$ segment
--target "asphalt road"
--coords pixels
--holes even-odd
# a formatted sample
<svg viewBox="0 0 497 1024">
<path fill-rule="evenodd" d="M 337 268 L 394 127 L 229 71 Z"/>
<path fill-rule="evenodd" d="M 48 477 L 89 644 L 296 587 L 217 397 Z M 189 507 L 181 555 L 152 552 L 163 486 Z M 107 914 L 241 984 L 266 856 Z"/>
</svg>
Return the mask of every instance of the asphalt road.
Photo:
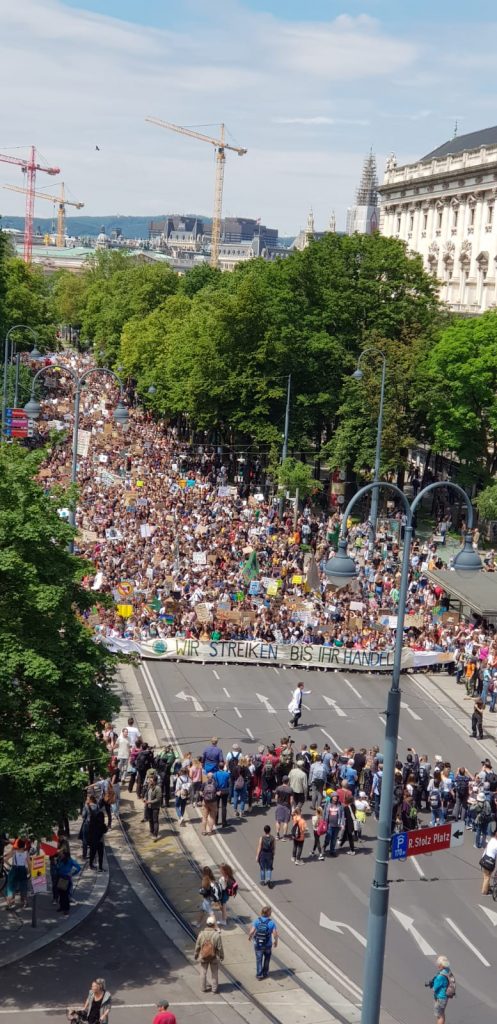
<svg viewBox="0 0 497 1024">
<path fill-rule="evenodd" d="M 98 910 L 72 934 L 13 965 L 0 969 L 0 1021 L 4 1024 L 39 1024 L 47 1020 L 66 1022 L 65 1006 L 82 1006 L 93 978 L 104 977 L 113 998 L 111 1024 L 152 1024 L 158 999 L 167 998 L 179 1024 L 190 1024 L 201 1019 L 203 1024 L 229 1024 L 241 1020 L 235 1007 L 215 996 L 200 994 L 199 974 L 184 959 L 135 895 L 114 859 L 110 857 L 111 878 L 108 895 Z M 79 855 L 79 844 L 74 842 L 74 854 Z M 18 943 L 21 949 L 24 936 L 19 934 Z M 234 1000 L 248 997 L 233 995 Z"/>
<path fill-rule="evenodd" d="M 288 703 L 292 689 L 301 678 L 312 693 L 305 697 L 304 724 L 294 735 L 297 742 L 328 741 L 332 747 L 382 745 L 388 676 L 334 672 L 301 673 L 281 668 L 149 662 L 137 674 L 158 736 L 164 738 L 169 726 L 184 751 L 200 753 L 207 739 L 216 734 L 225 753 L 236 739 L 248 753 L 288 733 Z M 449 1024 L 466 1024 L 477 1008 L 479 1024 L 494 1024 L 497 905 L 480 895 L 479 852 L 474 849 L 472 833 L 466 832 L 462 848 L 391 863 L 390 913 L 382 1006 L 399 1021 L 414 1024 L 432 1013 L 431 994 L 423 985 L 433 974 L 434 953 L 448 955 L 458 982 L 458 994 L 447 1013 Z M 357 984 L 361 985 L 370 883 L 372 875 L 376 824 L 369 820 L 356 858 L 346 856 L 345 848 L 337 859 L 318 862 L 310 859 L 311 839 L 306 840 L 304 868 L 291 864 L 291 843 L 278 843 L 275 867 L 276 884 L 271 896 L 275 919 L 285 924 L 288 941 L 309 943 Z M 471 771 L 479 767 L 480 759 L 496 749 L 493 739 L 482 746 L 469 738 L 466 715 L 454 707 L 452 711 L 439 707 L 411 677 L 404 677 L 399 752 L 404 758 L 408 746 L 431 757 L 438 753 L 454 765 L 465 764 Z M 274 810 L 255 809 L 243 822 L 232 818 L 232 827 L 205 842 L 212 844 L 214 861 L 230 860 L 239 872 L 242 883 L 255 889 L 259 880 L 254 850 L 265 820 L 274 822 Z"/>
</svg>

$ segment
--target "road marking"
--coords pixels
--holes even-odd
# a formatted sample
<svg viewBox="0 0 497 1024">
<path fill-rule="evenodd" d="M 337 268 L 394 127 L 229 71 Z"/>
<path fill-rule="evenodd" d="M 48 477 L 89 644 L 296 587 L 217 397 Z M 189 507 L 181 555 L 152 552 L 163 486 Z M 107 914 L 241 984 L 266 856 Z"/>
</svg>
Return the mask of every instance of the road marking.
<svg viewBox="0 0 497 1024">
<path fill-rule="evenodd" d="M 485 967 L 490 967 L 491 965 L 474 945 L 469 940 L 453 921 L 451 918 L 445 917 L 445 920 L 460 939 L 475 955 L 482 963 Z"/>
<path fill-rule="evenodd" d="M 241 720 L 242 716 L 242 715 L 239 710 L 238 707 L 234 706 L 234 710 L 237 715 Z"/>
<path fill-rule="evenodd" d="M 414 927 L 414 919 L 403 913 L 391 907 L 391 912 L 397 919 L 406 932 L 410 933 L 417 944 L 423 955 L 435 956 L 436 952 L 425 939 L 421 933 Z"/>
<path fill-rule="evenodd" d="M 323 955 L 315 945 L 308 940 L 303 940 L 299 931 L 287 916 L 278 910 L 278 922 L 281 931 L 286 931 L 291 938 L 292 942 L 296 945 L 345 989 L 349 998 L 356 1003 L 360 1003 L 362 999 L 362 989 L 336 964 Z M 181 745 L 177 742 L 170 719 L 162 704 L 156 685 L 146 663 L 142 663 L 140 667 L 148 692 L 164 731 L 172 743 L 181 751 Z M 211 842 L 217 847 L 224 859 L 233 864 L 236 869 L 237 876 L 243 880 L 249 891 L 257 894 L 262 906 L 267 899 L 266 893 L 254 883 L 253 877 L 247 874 L 237 859 L 233 854 L 232 850 L 220 836 L 214 835 Z M 322 730 L 332 741 L 339 750 L 340 748 L 329 734 Z"/>
<path fill-rule="evenodd" d="M 231 699 L 228 690 L 224 687 L 223 686 L 223 690 L 225 694 L 228 699 Z"/>
<path fill-rule="evenodd" d="M 342 749 L 341 747 L 333 737 L 327 731 L 322 728 L 321 727 L 321 732 L 332 742 L 336 750 L 336 751 L 340 751 Z"/>
<path fill-rule="evenodd" d="M 468 731 L 468 725 L 467 721 L 463 723 L 458 721 L 456 717 L 446 708 L 419 682 L 415 675 L 409 676 L 412 680 L 419 688 L 443 713 L 453 721 L 456 726 L 462 730 L 467 737 Z M 491 751 L 481 740 L 478 744 L 477 750 L 483 750 L 491 760 L 493 755 L 495 758 L 495 752 Z M 460 709 L 463 714 L 465 709 Z"/>
<path fill-rule="evenodd" d="M 227 1007 L 235 1005 L 253 1005 L 249 1000 L 231 1001 L 233 1000 L 216 1002 L 212 1000 L 178 1001 L 174 1001 L 174 1006 L 190 1006 L 203 1005 L 219 1007 Z M 43 1007 L 38 1006 L 21 1009 L 14 1008 L 6 1009 L 0 1009 L 0 1015 L 15 1014 L 59 1012 L 67 1010 L 66 1006 Z M 126 1010 L 132 1008 L 157 1008 L 157 1003 L 147 1003 L 131 1004 L 123 1003 L 121 1004 L 114 1004 L 113 1010 Z"/>
<path fill-rule="evenodd" d="M 302 705 L 305 710 L 309 711 L 311 710 L 310 706 L 307 705 L 303 703 Z"/>
<path fill-rule="evenodd" d="M 326 695 L 323 695 L 323 698 L 329 706 L 333 708 L 333 709 L 339 717 L 347 717 L 346 713 L 338 706 L 336 700 L 331 698 Z"/>
<path fill-rule="evenodd" d="M 359 699 L 363 700 L 363 697 L 350 681 L 344 677 L 344 681 L 349 688 L 353 691 L 358 698 Z"/>
<path fill-rule="evenodd" d="M 194 711 L 198 712 L 202 712 L 203 710 L 202 706 L 197 699 L 192 695 L 186 694 L 183 690 L 175 695 L 179 699 L 186 701 L 191 700 L 193 703 Z"/>
<path fill-rule="evenodd" d="M 219 675 L 215 669 L 213 669 L 213 673 L 216 679 L 219 680 L 220 680 L 220 676 Z"/>
<path fill-rule="evenodd" d="M 410 716 L 415 720 L 417 721 L 421 721 L 422 719 L 418 714 L 411 709 L 409 705 L 405 701 L 401 701 L 401 708 L 407 711 Z"/>
<path fill-rule="evenodd" d="M 480 909 L 485 913 L 491 922 L 494 927 L 497 926 L 497 913 L 488 907 L 483 905 L 479 905 Z"/>
<path fill-rule="evenodd" d="M 384 715 L 379 714 L 378 717 L 385 727 L 386 725 L 386 719 Z M 399 733 L 398 735 L 398 739 L 402 741 L 402 738 Z"/>
<path fill-rule="evenodd" d="M 257 699 L 264 705 L 267 712 L 271 714 L 275 714 L 276 710 L 272 706 L 269 701 L 267 697 L 256 692 Z"/>
<path fill-rule="evenodd" d="M 246 726 L 246 731 L 248 735 L 251 740 L 254 740 L 254 736 L 250 729 L 247 727 Z"/>
<path fill-rule="evenodd" d="M 279 675 L 280 674 L 278 669 L 277 668 L 273 666 L 273 671 L 277 674 Z"/>
<path fill-rule="evenodd" d="M 322 927 L 342 935 L 344 930 L 348 930 L 365 948 L 367 945 L 367 941 L 365 937 L 349 925 L 345 923 L 330 920 L 324 913 L 320 913 L 319 924 Z"/>
<path fill-rule="evenodd" d="M 426 878 L 426 876 L 421 866 L 418 861 L 416 856 L 411 856 L 413 857 L 409 858 L 409 862 L 412 863 L 421 878 Z"/>
</svg>

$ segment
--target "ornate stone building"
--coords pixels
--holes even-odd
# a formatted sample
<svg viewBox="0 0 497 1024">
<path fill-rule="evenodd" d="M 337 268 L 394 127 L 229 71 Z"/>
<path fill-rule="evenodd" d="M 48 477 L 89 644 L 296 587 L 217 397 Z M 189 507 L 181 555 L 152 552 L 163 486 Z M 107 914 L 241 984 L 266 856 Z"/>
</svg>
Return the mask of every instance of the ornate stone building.
<svg viewBox="0 0 497 1024">
<path fill-rule="evenodd" d="M 380 233 L 405 240 L 409 248 L 422 254 L 425 265 L 441 282 L 441 296 L 454 310 L 469 314 L 477 314 L 497 305 L 497 127 L 455 137 L 413 164 L 398 166 L 394 155 L 388 159 L 383 183 L 379 189 L 381 200 Z"/>
</svg>

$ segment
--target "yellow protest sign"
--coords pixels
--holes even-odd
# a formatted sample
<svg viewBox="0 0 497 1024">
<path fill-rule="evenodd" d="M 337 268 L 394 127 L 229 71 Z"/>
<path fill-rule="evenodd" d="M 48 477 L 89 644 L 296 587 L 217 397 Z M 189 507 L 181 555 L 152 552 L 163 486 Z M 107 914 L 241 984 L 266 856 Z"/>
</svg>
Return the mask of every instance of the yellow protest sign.
<svg viewBox="0 0 497 1024">
<path fill-rule="evenodd" d="M 31 857 L 30 856 L 31 881 L 33 893 L 43 892 L 47 892 L 47 887 L 46 864 L 44 855 L 36 855 Z"/>
<path fill-rule="evenodd" d="M 292 577 L 291 583 L 297 585 L 301 585 L 302 583 L 302 575 L 298 574 L 294 574 Z"/>
<path fill-rule="evenodd" d="M 136 482 L 136 486 L 137 488 L 141 488 L 145 485 L 144 484 L 142 480 L 137 480 Z"/>
<path fill-rule="evenodd" d="M 278 581 L 272 581 L 267 587 L 267 596 L 276 596 L 278 592 Z"/>
<path fill-rule="evenodd" d="M 130 617 L 133 613 L 133 606 L 128 604 L 117 604 L 117 612 L 122 618 L 126 618 Z"/>
</svg>

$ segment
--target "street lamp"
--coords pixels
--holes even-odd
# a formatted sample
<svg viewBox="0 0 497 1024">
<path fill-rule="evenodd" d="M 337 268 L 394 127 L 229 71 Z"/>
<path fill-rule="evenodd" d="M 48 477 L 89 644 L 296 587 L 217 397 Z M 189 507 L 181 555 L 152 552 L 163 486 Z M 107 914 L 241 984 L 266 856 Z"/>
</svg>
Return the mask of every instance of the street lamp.
<svg viewBox="0 0 497 1024">
<path fill-rule="evenodd" d="M 71 483 L 75 484 L 77 477 L 78 439 L 80 416 L 80 401 L 83 386 L 89 376 L 97 374 L 109 376 L 116 381 L 120 389 L 120 397 L 114 413 L 114 421 L 123 427 L 128 423 L 128 411 L 122 400 L 123 392 L 123 385 L 121 380 L 111 369 L 98 367 L 88 369 L 79 377 L 73 369 L 67 366 L 52 365 L 48 367 L 42 367 L 34 376 L 32 382 L 32 389 L 30 398 L 24 409 L 28 417 L 37 420 L 40 415 L 40 404 L 34 395 L 36 380 L 48 369 L 70 374 L 75 384 L 74 401 L 74 418 L 72 450 Z M 75 511 L 73 507 L 70 512 L 70 524 L 75 527 Z"/>
<path fill-rule="evenodd" d="M 324 572 L 329 581 L 336 586 L 344 586 L 357 576 L 357 565 L 347 554 L 347 522 L 353 507 L 365 494 L 383 487 L 395 493 L 404 506 L 406 521 L 399 593 L 394 659 L 391 687 L 388 694 L 385 731 L 383 770 L 377 843 L 374 873 L 370 893 L 367 944 L 364 968 L 361 1024 L 379 1024 L 389 896 L 388 879 L 388 867 L 390 848 L 395 769 L 401 694 L 400 685 L 401 662 L 408 587 L 410 552 L 413 529 L 413 517 L 416 509 L 426 494 L 439 487 L 449 487 L 456 491 L 465 502 L 468 514 L 468 527 L 462 551 L 455 557 L 453 564 L 459 571 L 475 572 L 482 568 L 480 557 L 472 547 L 470 533 L 473 523 L 473 509 L 467 493 L 455 483 L 438 481 L 419 491 L 411 506 L 403 493 L 396 485 L 383 482 L 374 482 L 360 489 L 349 503 L 343 516 L 338 551 L 325 565 Z"/>
<path fill-rule="evenodd" d="M 360 367 L 361 360 L 365 354 L 372 352 L 382 357 L 382 369 L 379 412 L 378 416 L 373 483 L 379 483 L 380 479 L 381 448 L 382 436 L 385 391 L 386 369 L 387 362 L 384 353 L 372 346 L 365 347 L 359 356 L 356 369 L 351 376 L 355 381 L 360 382 L 363 378 L 363 372 Z M 371 525 L 371 538 L 373 546 L 375 541 L 378 513 L 378 508 L 379 488 L 374 489 L 371 499 L 371 511 L 370 515 Z"/>
<path fill-rule="evenodd" d="M 38 357 L 41 355 L 36 347 L 38 336 L 35 330 L 24 324 L 16 324 L 11 327 L 5 336 L 4 351 L 3 376 L 2 410 L 1 417 L 1 442 L 6 441 L 5 432 L 7 403 L 8 381 L 8 367 L 14 355 L 15 346 L 15 342 L 10 340 L 11 335 L 14 331 L 21 330 L 27 331 L 32 335 L 35 340 L 35 346 L 33 351 L 36 351 Z"/>
</svg>

